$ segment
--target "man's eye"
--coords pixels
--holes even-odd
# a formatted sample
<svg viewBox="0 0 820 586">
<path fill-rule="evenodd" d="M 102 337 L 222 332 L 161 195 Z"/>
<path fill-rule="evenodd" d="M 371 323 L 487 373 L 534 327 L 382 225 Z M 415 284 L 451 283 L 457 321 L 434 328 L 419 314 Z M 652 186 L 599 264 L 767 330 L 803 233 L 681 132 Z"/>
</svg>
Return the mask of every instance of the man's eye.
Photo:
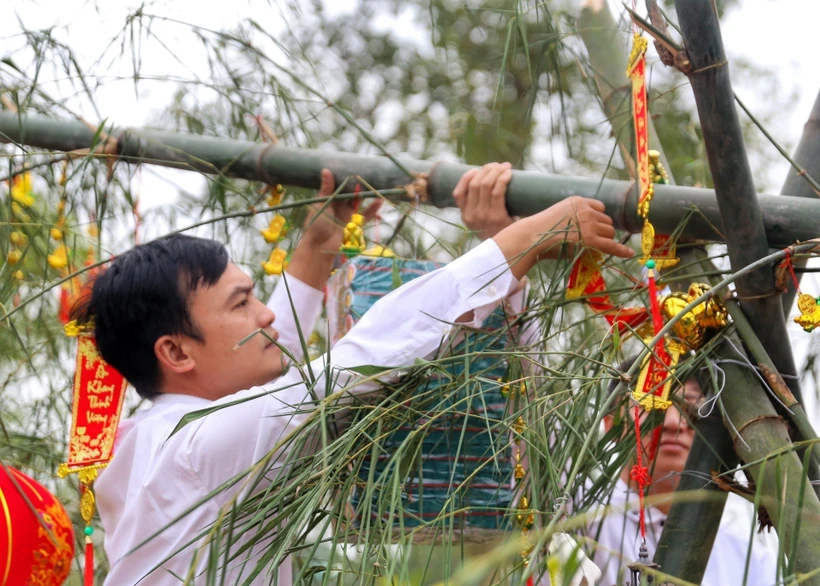
<svg viewBox="0 0 820 586">
<path fill-rule="evenodd" d="M 245 299 L 237 305 L 234 307 L 237 308 L 243 307 L 248 305 L 248 301 L 249 300 Z"/>
</svg>

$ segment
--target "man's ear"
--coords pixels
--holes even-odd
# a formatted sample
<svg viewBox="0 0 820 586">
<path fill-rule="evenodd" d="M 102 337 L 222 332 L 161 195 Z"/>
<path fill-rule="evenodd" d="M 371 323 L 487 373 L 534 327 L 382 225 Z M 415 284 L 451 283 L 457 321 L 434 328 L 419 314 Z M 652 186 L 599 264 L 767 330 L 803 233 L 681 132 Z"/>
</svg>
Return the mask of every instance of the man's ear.
<svg viewBox="0 0 820 586">
<path fill-rule="evenodd" d="M 182 374 L 191 371 L 195 366 L 195 361 L 187 349 L 187 340 L 180 336 L 172 335 L 164 335 L 157 339 L 154 345 L 154 351 L 158 361 L 162 369 L 173 373 Z"/>
</svg>

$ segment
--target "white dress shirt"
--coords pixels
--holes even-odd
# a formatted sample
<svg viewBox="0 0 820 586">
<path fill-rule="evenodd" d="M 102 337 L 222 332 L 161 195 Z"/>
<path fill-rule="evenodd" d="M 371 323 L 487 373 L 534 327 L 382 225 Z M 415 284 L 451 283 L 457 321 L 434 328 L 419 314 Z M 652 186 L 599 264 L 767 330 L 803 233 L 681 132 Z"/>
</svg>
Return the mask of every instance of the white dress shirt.
<svg viewBox="0 0 820 586">
<path fill-rule="evenodd" d="M 625 503 L 637 504 L 637 493 L 629 490 L 625 482 L 619 479 L 609 504 L 613 510 L 602 520 L 598 538 L 598 546 L 592 559 L 604 575 L 598 584 L 608 586 L 628 584 L 630 574 L 626 566 L 638 560 L 640 546 L 639 523 L 639 512 L 635 506 L 624 512 Z M 719 527 L 701 584 L 703 586 L 725 586 L 742 584 L 750 537 L 750 525 L 736 526 L 722 522 Z M 774 586 L 776 582 L 776 558 L 773 552 L 754 538 L 746 586 Z M 654 507 L 648 507 L 646 513 L 647 548 L 650 558 L 654 556 L 667 516 Z M 588 533 L 595 540 L 597 526 Z"/>
<path fill-rule="evenodd" d="M 112 567 L 105 582 L 106 586 L 159 586 L 180 584 L 194 563 L 198 574 L 207 566 L 208 549 L 191 545 L 208 525 L 217 520 L 224 505 L 241 490 L 238 486 L 205 498 L 226 481 L 254 465 L 307 419 L 312 399 L 296 368 L 263 387 L 246 390 L 213 402 L 191 396 L 164 394 L 156 399 L 152 407 L 121 423 L 117 436 L 114 458 L 95 483 L 99 511 L 105 532 L 105 549 Z M 473 311 L 473 321 L 464 325 L 478 326 L 518 284 L 496 242 L 489 240 L 443 268 L 406 284 L 375 304 L 333 350 L 329 367 L 324 356 L 311 363 L 314 374 L 331 367 L 335 376 L 318 376 L 314 390 L 321 398 L 346 386 L 354 393 L 374 388 L 352 387 L 359 375 L 345 369 L 363 364 L 405 368 L 436 351 L 458 318 Z M 289 276 L 288 285 L 303 331 L 310 332 L 320 310 L 322 294 Z M 276 325 L 281 342 L 298 354 L 300 346 L 284 284 L 279 283 L 269 304 L 278 312 Z M 214 412 L 170 434 L 184 415 L 203 408 L 258 396 Z M 224 585 L 242 582 L 242 568 L 227 568 Z M 279 586 L 291 584 L 289 561 L 279 567 Z M 263 574 L 252 581 L 253 586 L 270 583 L 271 577 Z M 192 511 L 169 527 L 171 522 L 193 507 Z M 195 577 L 192 583 L 201 584 L 205 579 Z M 323 388 L 331 380 L 334 388 Z"/>
</svg>

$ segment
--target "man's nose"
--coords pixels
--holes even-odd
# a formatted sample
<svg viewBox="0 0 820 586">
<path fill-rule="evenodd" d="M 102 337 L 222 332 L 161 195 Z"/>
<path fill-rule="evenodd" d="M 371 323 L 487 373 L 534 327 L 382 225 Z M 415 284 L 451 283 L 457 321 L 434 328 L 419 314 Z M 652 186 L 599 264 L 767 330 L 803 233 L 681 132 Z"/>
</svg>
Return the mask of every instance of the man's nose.
<svg viewBox="0 0 820 586">
<path fill-rule="evenodd" d="M 258 316 L 258 324 L 260 328 L 264 329 L 270 327 L 275 320 L 275 315 L 273 311 L 268 307 L 263 305 L 262 309 Z"/>
<path fill-rule="evenodd" d="M 670 430 L 677 430 L 684 426 L 688 427 L 688 422 L 686 418 L 682 413 L 680 409 L 676 404 L 668 408 L 665 415 L 664 423 L 664 427 Z"/>
</svg>

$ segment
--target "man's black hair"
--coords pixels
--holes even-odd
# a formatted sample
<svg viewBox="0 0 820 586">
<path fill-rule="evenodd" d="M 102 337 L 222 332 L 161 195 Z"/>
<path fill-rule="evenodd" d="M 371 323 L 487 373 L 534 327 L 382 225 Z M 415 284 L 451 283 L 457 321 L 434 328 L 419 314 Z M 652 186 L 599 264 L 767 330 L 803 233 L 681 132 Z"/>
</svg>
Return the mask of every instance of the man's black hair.
<svg viewBox="0 0 820 586">
<path fill-rule="evenodd" d="M 159 394 L 161 375 L 154 349 L 155 341 L 164 335 L 183 334 L 202 341 L 200 335 L 190 317 L 188 308 L 190 295 L 200 286 L 210 287 L 217 282 L 227 267 L 229 256 L 224 246 L 216 241 L 181 235 L 171 235 L 133 248 L 115 259 L 110 266 L 96 277 L 89 297 L 79 303 L 72 311 L 72 317 L 80 323 L 93 323 L 96 340 L 102 357 L 119 371 L 135 388 L 142 397 L 151 399 Z"/>
</svg>

